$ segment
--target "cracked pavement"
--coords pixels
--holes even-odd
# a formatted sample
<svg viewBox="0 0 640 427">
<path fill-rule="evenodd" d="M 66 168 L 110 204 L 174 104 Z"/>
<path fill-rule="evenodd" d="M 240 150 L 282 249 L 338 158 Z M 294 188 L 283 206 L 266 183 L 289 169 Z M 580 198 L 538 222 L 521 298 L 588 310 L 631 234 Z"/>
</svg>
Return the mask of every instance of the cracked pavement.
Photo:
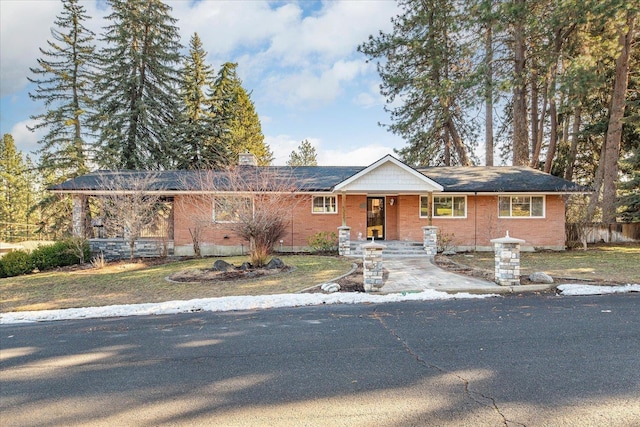
<svg viewBox="0 0 640 427">
<path fill-rule="evenodd" d="M 199 313 L 126 318 L 80 320 L 33 324 L 0 326 L 0 410 L 3 426 L 66 425 L 369 426 L 633 426 L 640 418 L 640 294 L 571 298 L 547 295 L 517 295 L 487 300 L 462 300 L 326 306 L 218 313 Z"/>
</svg>

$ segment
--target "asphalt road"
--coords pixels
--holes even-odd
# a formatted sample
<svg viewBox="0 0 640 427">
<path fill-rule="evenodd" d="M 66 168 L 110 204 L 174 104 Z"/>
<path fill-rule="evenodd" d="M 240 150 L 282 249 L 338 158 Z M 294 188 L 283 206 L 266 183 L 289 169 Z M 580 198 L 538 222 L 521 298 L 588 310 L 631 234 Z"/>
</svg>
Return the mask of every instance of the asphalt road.
<svg viewBox="0 0 640 427">
<path fill-rule="evenodd" d="M 377 305 L 326 306 L 229 313 L 214 313 L 57 322 L 0 327 L 0 422 L 2 426 L 106 425 L 329 426 L 640 426 L 640 294 L 589 297 L 565 297 L 545 295 L 512 296 L 482 300 L 408 302 Z"/>
</svg>

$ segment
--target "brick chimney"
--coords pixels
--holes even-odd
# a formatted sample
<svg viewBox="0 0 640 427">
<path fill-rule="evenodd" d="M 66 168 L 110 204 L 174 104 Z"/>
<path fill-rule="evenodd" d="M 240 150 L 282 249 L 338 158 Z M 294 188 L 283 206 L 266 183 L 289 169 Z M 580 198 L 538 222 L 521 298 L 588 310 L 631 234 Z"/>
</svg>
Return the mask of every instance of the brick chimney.
<svg viewBox="0 0 640 427">
<path fill-rule="evenodd" d="M 247 152 L 243 153 L 239 153 L 239 160 L 238 165 L 241 166 L 257 166 L 257 159 L 255 155 L 251 153 Z"/>
</svg>

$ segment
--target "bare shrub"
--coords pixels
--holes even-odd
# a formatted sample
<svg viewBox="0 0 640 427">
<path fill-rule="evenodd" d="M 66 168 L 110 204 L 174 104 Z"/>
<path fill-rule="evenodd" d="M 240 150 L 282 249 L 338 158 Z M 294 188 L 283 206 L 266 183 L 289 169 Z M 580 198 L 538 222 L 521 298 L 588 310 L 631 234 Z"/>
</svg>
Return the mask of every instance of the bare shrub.
<svg viewBox="0 0 640 427">
<path fill-rule="evenodd" d="M 234 234 L 250 243 L 250 263 L 256 267 L 261 267 L 265 265 L 275 246 L 287 231 L 291 211 L 301 199 L 295 193 L 298 188 L 292 174 L 293 169 L 288 167 L 233 166 L 220 171 L 198 171 L 188 177 L 192 181 L 184 184 L 193 193 L 180 198 L 184 208 L 189 208 L 191 223 L 189 230 L 193 243 L 195 253 L 199 256 L 200 240 L 203 230 L 217 223 L 224 223 Z"/>
</svg>

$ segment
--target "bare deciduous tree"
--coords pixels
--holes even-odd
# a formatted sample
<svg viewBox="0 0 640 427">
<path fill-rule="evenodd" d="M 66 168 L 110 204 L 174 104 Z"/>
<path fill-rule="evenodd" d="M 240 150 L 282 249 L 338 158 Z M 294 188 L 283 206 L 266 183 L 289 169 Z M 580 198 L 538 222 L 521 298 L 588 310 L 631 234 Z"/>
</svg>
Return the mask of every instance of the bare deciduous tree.
<svg viewBox="0 0 640 427">
<path fill-rule="evenodd" d="M 128 242 L 130 250 L 130 258 L 133 258 L 135 243 L 141 236 L 142 232 L 153 224 L 163 207 L 161 202 L 159 174 L 147 171 L 141 172 L 106 172 L 99 177 L 103 191 L 99 198 L 101 200 L 104 215 L 103 224 L 109 235 L 120 235 Z"/>
<path fill-rule="evenodd" d="M 190 212 L 191 225 L 189 229 L 193 242 L 195 254 L 199 255 L 200 239 L 205 228 L 217 223 L 225 223 L 229 230 L 250 243 L 250 263 L 256 267 L 261 267 L 265 265 L 275 246 L 287 231 L 291 212 L 302 199 L 295 194 L 300 187 L 293 177 L 293 168 L 282 167 L 235 166 L 221 171 L 197 171 L 184 180 L 190 180 L 188 187 L 192 194 L 180 198 L 180 207 Z"/>
</svg>

